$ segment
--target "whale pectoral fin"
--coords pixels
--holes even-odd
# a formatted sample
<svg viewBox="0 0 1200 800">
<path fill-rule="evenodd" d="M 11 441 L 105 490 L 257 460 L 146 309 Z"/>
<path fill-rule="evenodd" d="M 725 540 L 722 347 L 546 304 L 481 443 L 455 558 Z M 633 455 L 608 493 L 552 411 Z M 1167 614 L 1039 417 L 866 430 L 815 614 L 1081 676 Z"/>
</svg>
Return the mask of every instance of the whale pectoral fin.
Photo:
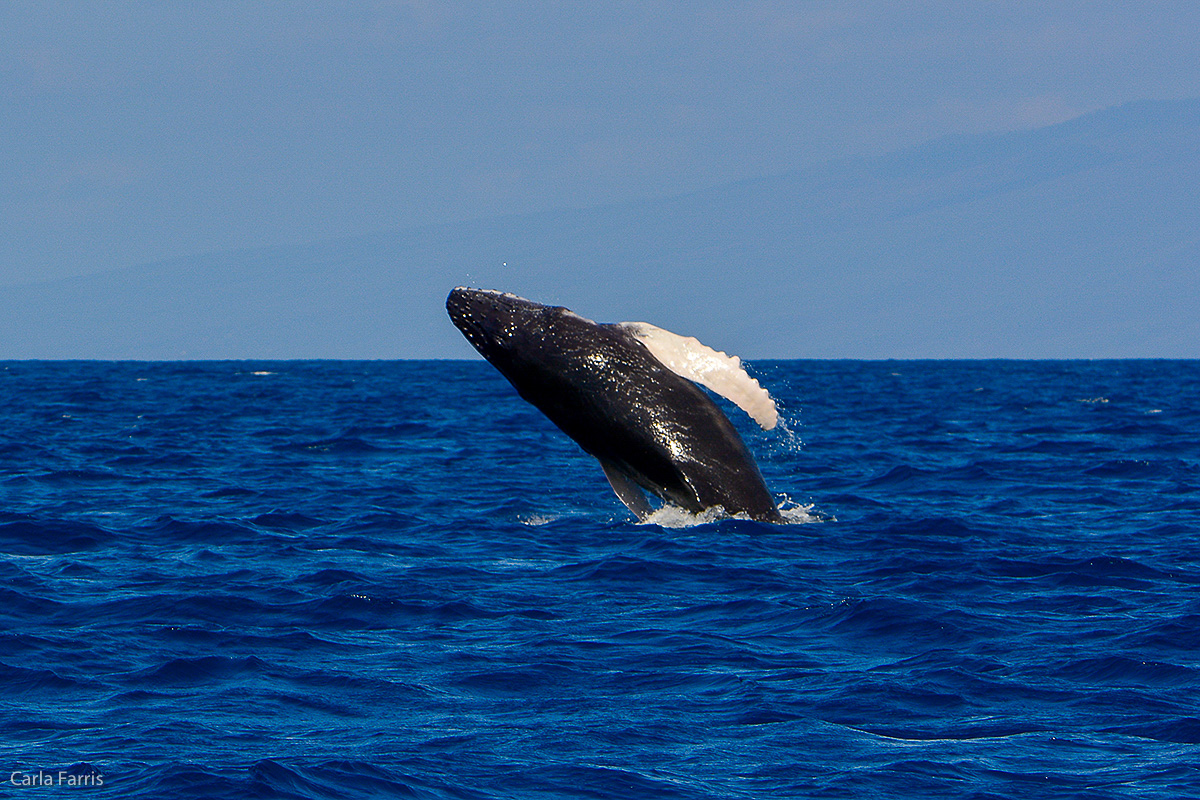
<svg viewBox="0 0 1200 800">
<path fill-rule="evenodd" d="M 639 520 L 643 520 L 651 514 L 653 510 L 639 486 L 620 469 L 610 462 L 601 460 L 600 464 L 610 485 L 620 500 L 637 516 Z"/>
<path fill-rule="evenodd" d="M 695 337 L 684 337 L 645 322 L 624 322 L 619 324 L 639 340 L 655 358 L 667 368 L 684 378 L 699 384 L 726 398 L 741 408 L 764 429 L 773 429 L 778 423 L 778 410 L 772 397 L 743 367 L 739 358 L 711 348 L 701 343 Z"/>
</svg>

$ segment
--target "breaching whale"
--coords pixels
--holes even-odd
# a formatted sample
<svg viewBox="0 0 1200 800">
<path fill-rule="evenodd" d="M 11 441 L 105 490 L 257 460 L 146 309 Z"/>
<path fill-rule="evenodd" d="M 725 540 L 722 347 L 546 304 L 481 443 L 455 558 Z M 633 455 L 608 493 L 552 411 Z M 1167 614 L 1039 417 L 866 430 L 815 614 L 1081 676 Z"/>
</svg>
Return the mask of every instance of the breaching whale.
<svg viewBox="0 0 1200 800">
<path fill-rule="evenodd" d="M 521 397 L 535 406 L 599 462 L 618 498 L 642 520 L 653 510 L 642 490 L 695 514 L 719 506 L 727 513 L 775 523 L 784 521 L 751 455 L 731 421 L 697 384 L 701 384 L 733 401 L 767 430 L 776 426 L 778 414 L 772 397 L 743 369 L 738 359 L 647 323 L 596 323 L 562 307 L 543 305 L 509 293 L 460 287 L 451 291 L 446 302 L 448 315 L 470 343 L 511 382 Z"/>
</svg>

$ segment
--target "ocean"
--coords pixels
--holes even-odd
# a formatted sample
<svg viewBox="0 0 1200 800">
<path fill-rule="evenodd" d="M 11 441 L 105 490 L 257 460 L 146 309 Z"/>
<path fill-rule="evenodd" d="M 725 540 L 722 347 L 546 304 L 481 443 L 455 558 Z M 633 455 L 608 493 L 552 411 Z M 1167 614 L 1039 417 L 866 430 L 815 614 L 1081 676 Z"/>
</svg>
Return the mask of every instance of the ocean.
<svg viewBox="0 0 1200 800">
<path fill-rule="evenodd" d="M 0 374 L 0 795 L 27 797 L 246 798 L 1174 798 L 1200 796 L 1200 361 L 776 361 L 749 366 L 780 404 L 786 425 L 765 433 L 728 405 L 791 525 L 663 513 L 640 525 L 611 492 L 598 466 L 483 362 L 294 362 L 5 362 Z"/>
</svg>

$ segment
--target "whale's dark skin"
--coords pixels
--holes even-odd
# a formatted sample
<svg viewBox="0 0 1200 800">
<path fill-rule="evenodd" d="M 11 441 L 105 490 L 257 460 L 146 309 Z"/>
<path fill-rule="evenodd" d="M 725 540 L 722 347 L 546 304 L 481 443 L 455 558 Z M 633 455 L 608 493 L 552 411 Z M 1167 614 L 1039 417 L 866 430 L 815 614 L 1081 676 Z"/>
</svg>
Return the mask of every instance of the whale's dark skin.
<svg viewBox="0 0 1200 800">
<path fill-rule="evenodd" d="M 664 366 L 630 331 L 618 324 L 597 324 L 561 307 L 547 306 L 509 294 L 459 287 L 447 297 L 447 314 L 471 344 L 510 381 L 519 393 L 601 463 L 622 500 L 642 517 L 651 509 L 631 501 L 633 484 L 693 514 L 720 505 L 728 515 L 743 514 L 755 520 L 777 523 L 783 520 L 756 464 L 734 426 L 703 389 Z M 623 487 L 622 476 L 632 484 Z"/>
</svg>

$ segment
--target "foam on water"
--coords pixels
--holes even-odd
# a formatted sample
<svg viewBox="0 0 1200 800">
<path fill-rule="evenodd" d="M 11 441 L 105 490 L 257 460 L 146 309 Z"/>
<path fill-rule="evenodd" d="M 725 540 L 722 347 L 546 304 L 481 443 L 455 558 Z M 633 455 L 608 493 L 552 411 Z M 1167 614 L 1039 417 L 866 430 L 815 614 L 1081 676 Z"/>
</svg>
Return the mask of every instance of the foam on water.
<svg viewBox="0 0 1200 800">
<path fill-rule="evenodd" d="M 731 515 L 727 514 L 723 507 L 717 506 L 694 513 L 670 504 L 664 504 L 636 524 L 643 525 L 657 525 L 667 528 L 684 528 L 709 524 L 725 519 L 752 521 L 748 515 L 742 513 Z M 795 504 L 789 498 L 779 503 L 778 508 L 786 524 L 806 524 L 825 521 L 829 519 L 816 512 L 813 504 L 803 505 Z"/>
<path fill-rule="evenodd" d="M 683 528 L 712 523 L 728 516 L 721 507 L 713 507 L 697 513 L 693 513 L 673 505 L 665 504 L 655 510 L 637 523 L 643 525 L 656 525 L 666 528 Z"/>
</svg>

